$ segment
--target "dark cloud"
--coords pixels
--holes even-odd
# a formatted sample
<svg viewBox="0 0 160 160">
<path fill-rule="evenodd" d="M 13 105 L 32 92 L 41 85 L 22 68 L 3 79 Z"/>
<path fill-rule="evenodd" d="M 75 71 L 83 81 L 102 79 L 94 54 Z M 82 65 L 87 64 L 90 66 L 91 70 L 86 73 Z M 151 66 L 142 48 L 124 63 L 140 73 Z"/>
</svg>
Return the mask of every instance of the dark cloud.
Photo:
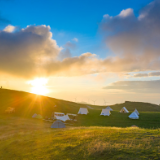
<svg viewBox="0 0 160 160">
<path fill-rule="evenodd" d="M 115 82 L 105 87 L 104 88 L 104 89 L 119 90 L 132 92 L 141 93 L 160 93 L 160 80 L 156 80 L 154 81 L 121 81 Z"/>
<path fill-rule="evenodd" d="M 160 72 L 151 72 L 149 73 L 139 73 L 134 75 L 133 77 L 151 77 L 156 76 L 156 77 L 160 76 Z"/>
</svg>

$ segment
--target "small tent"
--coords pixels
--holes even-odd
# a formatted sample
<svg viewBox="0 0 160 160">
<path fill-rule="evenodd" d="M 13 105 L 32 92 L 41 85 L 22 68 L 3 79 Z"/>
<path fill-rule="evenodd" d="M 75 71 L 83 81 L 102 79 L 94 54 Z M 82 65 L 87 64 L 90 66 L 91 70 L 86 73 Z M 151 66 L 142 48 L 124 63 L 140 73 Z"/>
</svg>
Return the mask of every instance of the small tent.
<svg viewBox="0 0 160 160">
<path fill-rule="evenodd" d="M 65 128 L 65 125 L 62 121 L 58 120 L 54 122 L 51 126 L 51 128 Z"/>
<path fill-rule="evenodd" d="M 87 108 L 80 108 L 78 114 L 83 114 L 87 115 L 89 113 Z"/>
<path fill-rule="evenodd" d="M 110 110 L 106 109 L 102 109 L 102 111 L 100 115 L 106 116 L 110 116 Z"/>
<path fill-rule="evenodd" d="M 32 118 L 36 118 L 37 114 L 35 114 L 37 113 L 33 114 Z"/>
<path fill-rule="evenodd" d="M 139 119 L 139 117 L 136 112 L 132 112 L 129 116 L 130 119 Z"/>
<path fill-rule="evenodd" d="M 70 120 L 69 116 L 68 115 L 60 116 L 56 116 L 55 114 L 55 119 L 60 120 L 66 122 L 64 121 Z"/>
<path fill-rule="evenodd" d="M 137 109 L 136 109 L 133 111 L 137 113 L 137 115 L 139 115 L 139 113 Z"/>
<path fill-rule="evenodd" d="M 108 107 L 105 108 L 109 110 L 112 111 L 114 110 L 108 106 Z"/>
<path fill-rule="evenodd" d="M 129 112 L 124 106 L 120 111 L 120 113 L 129 113 Z"/>
</svg>

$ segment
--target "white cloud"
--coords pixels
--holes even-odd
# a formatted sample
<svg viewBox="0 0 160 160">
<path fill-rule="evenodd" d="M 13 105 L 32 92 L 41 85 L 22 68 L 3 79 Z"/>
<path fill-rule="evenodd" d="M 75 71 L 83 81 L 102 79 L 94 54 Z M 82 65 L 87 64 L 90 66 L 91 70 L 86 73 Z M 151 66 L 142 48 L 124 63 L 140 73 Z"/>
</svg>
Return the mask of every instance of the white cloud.
<svg viewBox="0 0 160 160">
<path fill-rule="evenodd" d="M 129 8 L 125 10 L 123 10 L 121 11 L 119 15 L 119 16 L 123 18 L 134 15 L 133 10 L 134 9 Z"/>
<path fill-rule="evenodd" d="M 15 26 L 9 25 L 8 26 L 7 25 L 3 31 L 8 32 L 12 32 L 17 28 Z"/>
</svg>

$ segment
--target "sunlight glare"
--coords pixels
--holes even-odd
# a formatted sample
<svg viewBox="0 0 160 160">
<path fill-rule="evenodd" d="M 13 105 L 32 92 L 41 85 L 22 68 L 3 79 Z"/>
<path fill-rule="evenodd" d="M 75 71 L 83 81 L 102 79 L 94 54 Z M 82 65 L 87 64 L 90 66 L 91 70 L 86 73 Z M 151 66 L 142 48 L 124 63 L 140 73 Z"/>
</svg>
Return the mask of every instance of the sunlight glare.
<svg viewBox="0 0 160 160">
<path fill-rule="evenodd" d="M 28 82 L 28 83 L 32 85 L 31 92 L 32 93 L 33 93 L 41 95 L 47 95 L 45 94 L 49 93 L 49 91 L 46 86 L 47 82 L 48 84 L 48 79 L 44 78 L 37 78 L 35 79 Z"/>
</svg>

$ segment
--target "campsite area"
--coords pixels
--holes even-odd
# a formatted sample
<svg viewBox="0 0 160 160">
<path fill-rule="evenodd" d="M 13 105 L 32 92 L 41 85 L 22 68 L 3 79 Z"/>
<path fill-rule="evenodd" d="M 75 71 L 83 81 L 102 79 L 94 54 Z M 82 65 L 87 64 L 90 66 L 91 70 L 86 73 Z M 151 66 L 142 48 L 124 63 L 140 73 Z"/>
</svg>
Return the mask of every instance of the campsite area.
<svg viewBox="0 0 160 160">
<path fill-rule="evenodd" d="M 0 129 L 4 131 L 0 133 L 0 139 L 1 143 L 0 148 L 0 159 L 12 159 L 13 156 L 16 159 L 54 159 L 58 160 L 65 159 L 107 159 L 105 158 L 114 159 L 121 159 L 126 160 L 131 159 L 158 159 L 160 156 L 159 144 L 160 134 L 159 130 L 160 126 L 160 106 L 148 103 L 132 102 L 126 102 L 123 104 L 110 105 L 113 110 L 109 116 L 100 116 L 102 109 L 107 107 L 105 106 L 99 106 L 89 105 L 93 109 L 88 108 L 86 104 L 83 104 L 60 100 L 43 96 L 39 96 L 29 93 L 2 89 L 0 92 Z M 71 122 L 66 121 L 65 126 L 67 128 L 50 128 L 53 122 L 32 118 L 33 113 L 42 114 L 43 117 L 51 115 L 52 112 L 60 112 L 77 114 L 80 107 L 86 107 L 89 113 L 86 115 L 77 115 L 77 121 Z M 136 108 L 140 114 L 139 119 L 129 119 L 129 115 Z M 15 108 L 15 112 L 8 114 L 4 112 L 9 106 Z M 119 111 L 124 105 L 129 111 L 129 113 L 120 113 Z"/>
</svg>

